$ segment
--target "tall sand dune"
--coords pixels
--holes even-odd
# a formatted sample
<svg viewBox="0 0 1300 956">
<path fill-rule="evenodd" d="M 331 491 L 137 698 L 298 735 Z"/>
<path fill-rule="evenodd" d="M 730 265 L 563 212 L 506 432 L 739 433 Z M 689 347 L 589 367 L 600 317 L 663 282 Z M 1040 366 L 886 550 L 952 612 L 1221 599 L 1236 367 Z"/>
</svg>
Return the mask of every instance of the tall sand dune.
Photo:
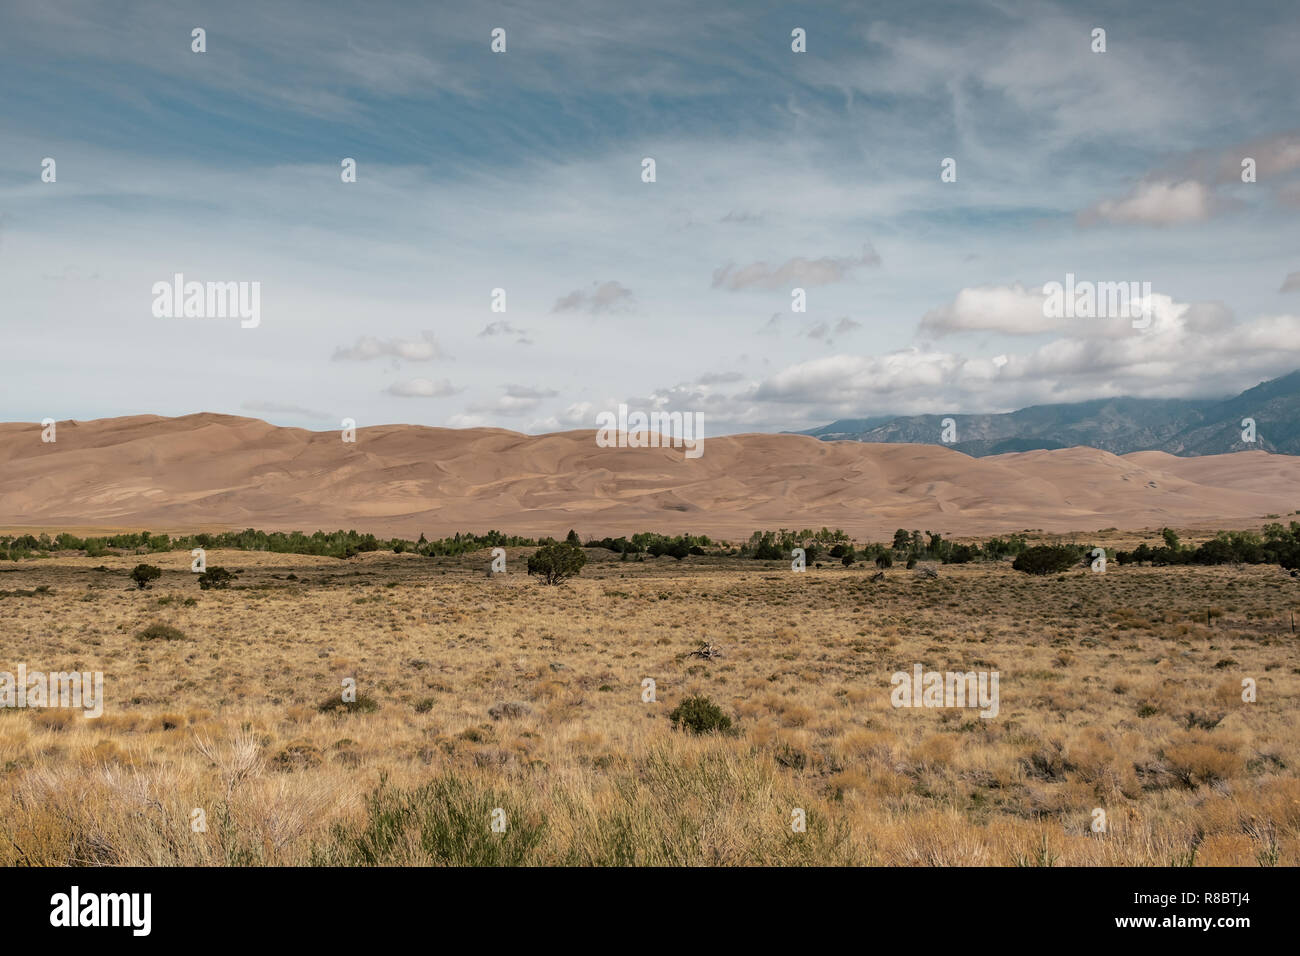
<svg viewBox="0 0 1300 956">
<path fill-rule="evenodd" d="M 498 429 L 452 429 L 394 424 L 357 429 L 355 444 L 342 442 L 340 433 L 277 427 L 256 419 L 205 413 L 173 418 L 142 416 L 57 423 L 57 442 L 43 444 L 38 423 L 0 423 L 0 526 L 178 531 L 248 527 L 306 531 L 341 528 L 408 537 L 494 529 L 526 535 L 561 534 L 571 527 L 596 537 L 648 530 L 703 533 L 734 540 L 760 528 L 840 527 L 860 538 L 885 539 L 901 526 L 969 536 L 1027 529 L 1065 531 L 1172 526 L 1242 526 L 1300 509 L 1300 458 L 1251 451 L 1190 459 L 1149 451 L 1120 456 L 1085 447 L 972 458 L 942 446 L 820 441 L 807 436 L 752 434 L 706 439 L 703 457 L 688 460 L 679 448 L 597 448 L 594 430 L 530 436 Z"/>
</svg>

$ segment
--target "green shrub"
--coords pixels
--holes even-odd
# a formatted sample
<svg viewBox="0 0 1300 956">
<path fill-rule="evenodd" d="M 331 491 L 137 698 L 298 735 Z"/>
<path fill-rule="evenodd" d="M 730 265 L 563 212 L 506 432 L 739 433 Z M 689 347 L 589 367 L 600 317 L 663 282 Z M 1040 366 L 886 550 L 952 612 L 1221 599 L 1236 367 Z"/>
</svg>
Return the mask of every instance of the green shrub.
<svg viewBox="0 0 1300 956">
<path fill-rule="evenodd" d="M 340 695 L 329 697 L 319 705 L 319 710 L 323 713 L 343 712 L 348 713 L 371 713 L 379 709 L 379 703 L 365 693 L 358 693 L 354 701 L 344 701 Z"/>
<path fill-rule="evenodd" d="M 704 734 L 714 732 L 727 732 L 731 730 L 732 724 L 731 718 L 722 711 L 720 707 L 704 696 L 692 696 L 682 701 L 669 715 L 674 727 L 680 727 L 696 734 Z"/>
<path fill-rule="evenodd" d="M 582 548 L 563 542 L 544 545 L 528 558 L 527 570 L 529 574 L 541 577 L 547 585 L 557 585 L 567 578 L 577 575 L 586 563 L 586 555 Z"/>
<path fill-rule="evenodd" d="M 1043 575 L 1063 571 L 1075 565 L 1080 559 L 1074 548 L 1041 545 L 1029 548 L 1016 557 L 1012 566 L 1016 570 L 1032 574 Z"/>
<path fill-rule="evenodd" d="M 150 582 L 161 577 L 161 569 L 151 565 L 145 564 L 139 564 L 129 573 L 132 580 L 136 585 L 138 589 L 143 590 L 148 588 Z"/>
<path fill-rule="evenodd" d="M 186 639 L 185 633 L 173 626 L 160 622 L 153 622 L 136 635 L 139 640 L 177 640 Z"/>
<path fill-rule="evenodd" d="M 218 589 L 224 589 L 228 587 L 234 576 L 228 570 L 218 566 L 212 566 L 198 576 L 198 582 L 201 590 Z"/>
</svg>

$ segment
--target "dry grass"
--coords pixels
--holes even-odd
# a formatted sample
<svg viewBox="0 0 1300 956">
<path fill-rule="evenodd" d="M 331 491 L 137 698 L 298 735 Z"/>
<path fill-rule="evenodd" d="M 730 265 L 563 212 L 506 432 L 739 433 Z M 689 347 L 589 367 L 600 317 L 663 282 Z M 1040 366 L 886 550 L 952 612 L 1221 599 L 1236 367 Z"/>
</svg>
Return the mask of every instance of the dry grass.
<svg viewBox="0 0 1300 956">
<path fill-rule="evenodd" d="M 151 591 L 131 590 L 127 576 L 138 556 L 31 560 L 0 568 L 0 670 L 103 670 L 107 705 L 97 721 L 67 710 L 0 710 L 0 863 L 14 865 L 403 863 L 1045 865 L 1300 865 L 1300 746 L 1293 728 L 1300 674 L 1290 622 L 1299 586 L 1276 568 L 1117 568 L 1032 579 L 1001 565 L 944 566 L 932 582 L 898 568 L 871 584 L 872 569 L 812 568 L 801 576 L 775 564 L 693 558 L 622 562 L 599 551 L 576 582 L 548 589 L 520 574 L 527 551 L 511 551 L 505 579 L 486 579 L 486 562 L 374 553 L 349 560 L 211 551 L 207 563 L 242 571 L 231 590 L 200 592 L 182 552 L 147 558 L 165 571 Z M 928 670 L 999 670 L 1000 714 L 990 721 L 960 709 L 892 709 L 889 676 L 919 662 Z M 696 736 L 672 729 L 668 714 L 685 696 L 706 694 L 734 719 L 733 734 Z M 337 707 L 345 677 L 377 708 Z M 179 639 L 143 641 L 136 636 L 155 621 L 179 629 Z M 1258 682 L 1258 702 L 1240 701 L 1241 678 Z M 1091 833 L 1094 807 L 1106 810 L 1108 832 Z M 807 833 L 790 831 L 794 807 L 806 811 Z M 507 832 L 490 832 L 491 812 L 505 810 Z M 641 701 L 645 677 L 657 682 L 657 703 Z M 190 828 L 195 809 L 206 814 L 206 833 Z M 709 640 L 723 656 L 690 656 Z"/>
</svg>

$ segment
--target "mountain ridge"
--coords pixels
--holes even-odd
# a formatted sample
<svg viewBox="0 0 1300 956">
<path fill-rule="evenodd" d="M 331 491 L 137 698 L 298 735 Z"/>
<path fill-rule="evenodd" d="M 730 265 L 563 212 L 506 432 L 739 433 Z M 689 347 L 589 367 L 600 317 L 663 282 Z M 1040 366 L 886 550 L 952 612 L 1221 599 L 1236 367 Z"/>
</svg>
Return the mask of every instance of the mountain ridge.
<svg viewBox="0 0 1300 956">
<path fill-rule="evenodd" d="M 1183 458 L 1252 450 L 1294 455 L 1300 454 L 1300 369 L 1227 398 L 1193 399 L 1096 398 L 1082 402 L 1036 405 L 1005 413 L 898 416 L 878 416 L 842 420 L 796 433 L 828 441 L 940 444 L 945 418 L 954 420 L 957 440 L 944 444 L 973 457 L 985 457 L 1009 452 L 1087 446 L 1122 455 L 1140 451 L 1165 451 Z M 1256 420 L 1256 442 L 1242 441 L 1242 418 Z"/>
</svg>

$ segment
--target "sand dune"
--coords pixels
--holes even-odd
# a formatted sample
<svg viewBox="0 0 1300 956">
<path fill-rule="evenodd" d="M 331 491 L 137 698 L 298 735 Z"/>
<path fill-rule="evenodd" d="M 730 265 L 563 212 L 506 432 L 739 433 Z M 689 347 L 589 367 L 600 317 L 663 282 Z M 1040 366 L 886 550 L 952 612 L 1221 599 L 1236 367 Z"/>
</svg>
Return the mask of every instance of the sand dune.
<svg viewBox="0 0 1300 956">
<path fill-rule="evenodd" d="M 501 429 L 450 429 L 392 424 L 358 429 L 356 444 L 341 442 L 339 433 L 277 427 L 255 419 L 203 413 L 175 418 L 143 416 L 57 424 L 57 443 L 41 443 L 39 424 L 0 423 L 0 527 L 126 528 L 171 531 L 249 527 L 308 531 L 341 527 L 407 537 L 495 529 L 522 534 L 618 535 L 642 530 L 687 531 L 737 539 L 758 528 L 840 527 L 859 537 L 885 539 L 899 526 L 961 534 L 989 534 L 1032 528 L 1061 531 L 1178 526 L 1240 526 L 1300 508 L 1300 458 L 1255 451 L 1191 459 L 1150 451 L 1121 456 L 1085 447 L 972 458 L 941 446 L 820 441 L 806 436 L 755 434 L 706 439 L 704 456 L 690 461 L 677 449 L 599 448 L 592 429 L 530 437 Z"/>
</svg>

